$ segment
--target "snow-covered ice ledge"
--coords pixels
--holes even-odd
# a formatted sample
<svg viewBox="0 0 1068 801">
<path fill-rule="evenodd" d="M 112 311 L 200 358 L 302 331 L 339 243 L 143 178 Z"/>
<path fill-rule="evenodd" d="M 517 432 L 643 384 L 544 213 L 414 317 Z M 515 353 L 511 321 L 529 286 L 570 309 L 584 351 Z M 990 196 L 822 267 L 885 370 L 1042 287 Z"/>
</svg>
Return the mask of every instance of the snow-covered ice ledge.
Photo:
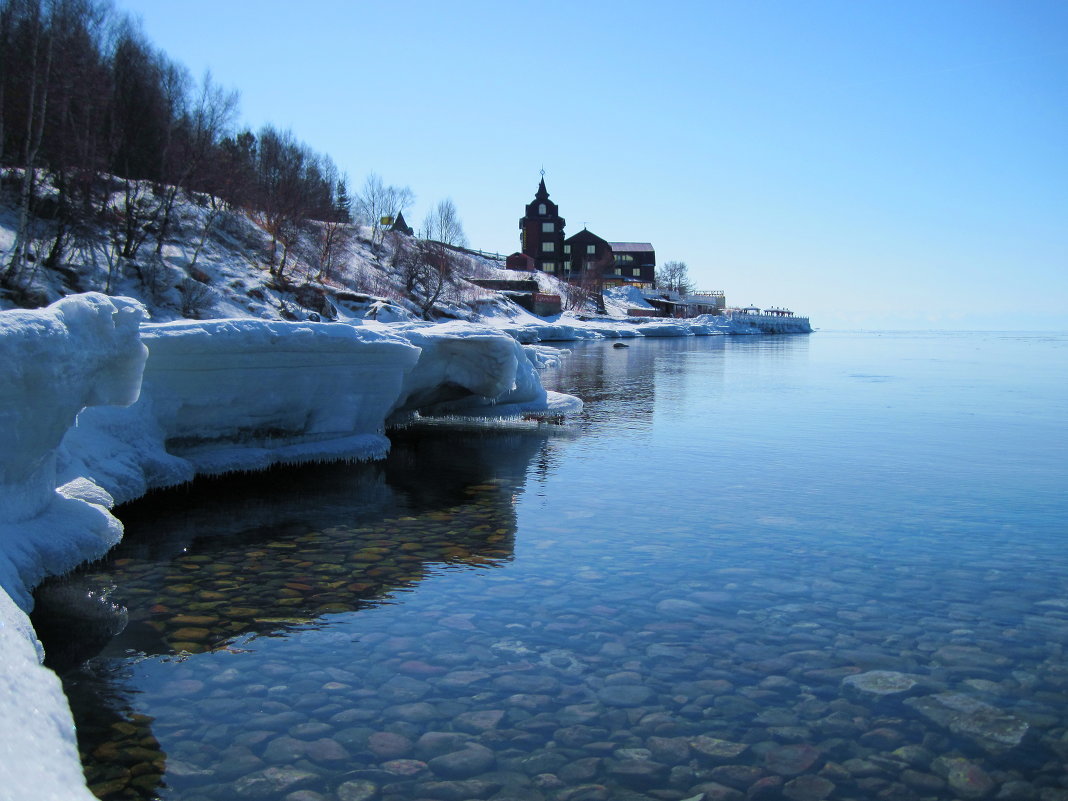
<svg viewBox="0 0 1068 801">
<path fill-rule="evenodd" d="M 93 294 L 65 298 L 44 310 L 0 312 L 0 567 L 0 762 L 0 787 L 20 798 L 92 800 L 83 784 L 70 713 L 56 676 L 40 665 L 41 650 L 26 615 L 32 604 L 31 590 L 47 575 L 62 573 L 103 554 L 121 538 L 121 525 L 108 510 L 153 488 L 185 482 L 197 474 L 262 468 L 280 462 L 378 458 L 388 452 L 385 423 L 421 414 L 493 416 L 572 413 L 581 408 L 579 399 L 545 391 L 535 370 L 546 354 L 501 332 L 470 323 L 366 328 L 343 324 L 237 320 L 144 324 L 145 310 L 136 301 Z"/>
<path fill-rule="evenodd" d="M 778 318 L 765 315 L 743 315 L 739 314 L 717 315 L 704 314 L 693 318 L 678 319 L 666 318 L 639 318 L 627 320 L 611 319 L 582 319 L 564 314 L 555 322 L 524 322 L 514 323 L 506 319 L 492 318 L 487 321 L 499 330 L 507 332 L 520 342 L 529 343 L 646 337 L 657 338 L 726 335 L 793 334 L 813 333 L 808 318 Z"/>
<path fill-rule="evenodd" d="M 49 571 L 66 571 L 88 555 L 103 553 L 121 537 L 121 527 L 104 506 L 70 497 L 56 486 L 57 453 L 62 439 L 83 407 L 98 404 L 129 404 L 137 399 L 147 351 L 138 335 L 144 309 L 135 302 L 92 295 L 63 300 L 40 312 L 4 312 L 0 317 L 0 516 L 0 721 L 0 785 L 11 798 L 93 799 L 83 782 L 71 715 L 58 678 L 40 665 L 42 651 L 27 617 L 31 588 Z"/>
</svg>

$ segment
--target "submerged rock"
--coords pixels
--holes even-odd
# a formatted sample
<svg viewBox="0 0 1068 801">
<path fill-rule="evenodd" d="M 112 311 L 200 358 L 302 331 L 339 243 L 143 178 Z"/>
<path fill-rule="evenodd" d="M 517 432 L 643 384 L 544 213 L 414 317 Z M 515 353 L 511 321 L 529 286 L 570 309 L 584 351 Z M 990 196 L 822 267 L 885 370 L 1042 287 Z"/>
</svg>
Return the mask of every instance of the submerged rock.
<svg viewBox="0 0 1068 801">
<path fill-rule="evenodd" d="M 372 782 L 364 780 L 347 781 L 338 786 L 337 791 L 337 796 L 340 801 L 368 801 L 376 796 L 378 789 L 376 785 Z"/>
<path fill-rule="evenodd" d="M 771 750 L 765 754 L 765 761 L 769 770 L 782 776 L 793 776 L 803 773 L 813 766 L 821 756 L 820 749 L 807 744 L 790 744 Z"/>
<path fill-rule="evenodd" d="M 732 763 L 750 747 L 746 744 L 733 742 L 707 736 L 699 736 L 690 740 L 689 744 L 700 760 L 715 765 Z"/>
<path fill-rule="evenodd" d="M 989 775 L 978 765 L 968 760 L 961 758 L 938 757 L 932 764 L 932 768 L 936 774 L 944 778 L 955 794 L 966 799 L 977 799 L 986 797 L 992 793 L 996 785 Z"/>
<path fill-rule="evenodd" d="M 301 789 L 315 783 L 319 778 L 316 774 L 295 768 L 283 768 L 273 767 L 238 779 L 234 784 L 234 793 L 241 798 L 271 798 L 288 791 Z"/>
<path fill-rule="evenodd" d="M 467 779 L 488 771 L 492 769 L 496 761 L 493 751 L 476 743 L 469 743 L 460 750 L 432 758 L 428 763 L 431 770 L 438 775 L 448 779 Z"/>
<path fill-rule="evenodd" d="M 938 694 L 909 699 L 904 703 L 927 719 L 961 736 L 967 737 L 988 752 L 998 754 L 1019 746 L 1028 733 L 1030 727 L 1028 723 L 989 704 L 958 692 L 946 692 Z"/>
<path fill-rule="evenodd" d="M 914 693 L 920 682 L 921 677 L 889 670 L 875 670 L 847 676 L 841 682 L 842 694 L 856 701 L 876 702 L 902 699 Z"/>
<path fill-rule="evenodd" d="M 836 789 L 836 785 L 824 777 L 812 775 L 802 775 L 787 782 L 783 788 L 783 794 L 793 801 L 822 801 L 830 795 Z"/>
</svg>

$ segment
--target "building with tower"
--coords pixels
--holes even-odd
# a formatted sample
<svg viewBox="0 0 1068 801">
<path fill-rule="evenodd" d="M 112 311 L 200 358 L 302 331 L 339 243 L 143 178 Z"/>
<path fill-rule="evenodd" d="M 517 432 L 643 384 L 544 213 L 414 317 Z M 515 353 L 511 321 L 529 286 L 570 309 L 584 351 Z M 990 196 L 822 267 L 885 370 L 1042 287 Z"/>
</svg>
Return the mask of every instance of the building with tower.
<svg viewBox="0 0 1068 801">
<path fill-rule="evenodd" d="M 536 268 L 548 273 L 558 275 L 562 272 L 564 245 L 564 233 L 565 219 L 559 215 L 558 206 L 551 201 L 542 176 L 534 200 L 526 206 L 525 213 L 519 222 L 521 247 L 520 252 L 534 260 Z"/>
<path fill-rule="evenodd" d="M 655 252 L 651 244 L 638 242 L 610 242 L 585 229 L 569 238 L 565 238 L 565 220 L 559 213 L 559 207 L 550 198 L 545 185 L 544 170 L 534 200 L 525 206 L 525 214 L 519 221 L 521 249 L 507 259 L 507 266 L 514 269 L 537 269 L 576 284 L 588 284 L 592 281 L 601 286 L 635 285 L 652 288 L 655 282 Z"/>
</svg>

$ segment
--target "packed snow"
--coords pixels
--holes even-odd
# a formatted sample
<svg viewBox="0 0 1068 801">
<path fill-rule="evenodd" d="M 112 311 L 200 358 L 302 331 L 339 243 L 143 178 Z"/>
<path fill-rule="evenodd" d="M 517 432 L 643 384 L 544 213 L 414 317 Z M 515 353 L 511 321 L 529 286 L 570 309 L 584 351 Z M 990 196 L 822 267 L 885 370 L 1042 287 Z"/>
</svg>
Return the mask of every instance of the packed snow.
<svg viewBox="0 0 1068 801">
<path fill-rule="evenodd" d="M 48 573 L 64 572 L 89 557 L 102 554 L 121 538 L 121 526 L 98 501 L 106 497 L 96 492 L 91 502 L 57 488 L 56 463 L 61 440 L 83 407 L 100 404 L 130 404 L 137 399 L 147 352 L 138 335 L 144 309 L 134 301 L 92 295 L 64 299 L 39 312 L 6 312 L 0 316 L 0 367 L 5 379 L 0 385 L 0 665 L 0 787 L 8 798 L 89 799 L 93 797 L 84 786 L 70 711 L 57 676 L 40 665 L 42 651 L 25 612 L 31 604 L 30 589 Z"/>
<path fill-rule="evenodd" d="M 97 501 L 103 496 L 83 501 L 80 493 L 68 491 L 57 482 L 57 461 L 62 440 L 84 407 L 106 404 L 131 404 L 138 399 L 147 352 L 138 331 L 145 312 L 138 302 L 93 294 L 66 298 L 43 310 L 7 312 L 0 315 L 0 368 L 5 379 L 0 385 L 0 536 L 4 545 L 0 552 L 0 583 L 23 609 L 29 607 L 29 591 L 49 572 L 65 572 L 85 559 L 87 553 L 103 553 L 121 537 L 121 528 Z"/>
</svg>

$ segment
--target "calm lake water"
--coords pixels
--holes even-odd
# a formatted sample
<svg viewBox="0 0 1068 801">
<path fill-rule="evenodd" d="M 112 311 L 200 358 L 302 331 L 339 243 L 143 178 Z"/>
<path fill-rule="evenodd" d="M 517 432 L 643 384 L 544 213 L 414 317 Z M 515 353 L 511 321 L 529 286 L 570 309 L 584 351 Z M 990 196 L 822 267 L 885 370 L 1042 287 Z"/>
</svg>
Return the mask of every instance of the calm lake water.
<svg viewBox="0 0 1068 801">
<path fill-rule="evenodd" d="M 393 433 L 394 452 L 385 464 L 290 469 L 196 484 L 122 508 L 128 538 L 109 558 L 50 593 L 60 600 L 92 590 L 129 610 L 126 628 L 89 661 L 60 630 L 50 647 L 75 711 L 88 781 L 100 798 L 211 800 L 508 799 L 580 801 L 599 799 L 1002 799 L 1068 800 L 1068 334 L 822 332 L 809 337 L 711 337 L 580 344 L 545 384 L 585 399 L 584 415 L 567 425 L 417 426 Z M 95 621 L 76 621 L 81 645 L 90 648 L 120 615 L 102 610 Z M 60 623 L 42 599 L 41 634 Z"/>
</svg>

